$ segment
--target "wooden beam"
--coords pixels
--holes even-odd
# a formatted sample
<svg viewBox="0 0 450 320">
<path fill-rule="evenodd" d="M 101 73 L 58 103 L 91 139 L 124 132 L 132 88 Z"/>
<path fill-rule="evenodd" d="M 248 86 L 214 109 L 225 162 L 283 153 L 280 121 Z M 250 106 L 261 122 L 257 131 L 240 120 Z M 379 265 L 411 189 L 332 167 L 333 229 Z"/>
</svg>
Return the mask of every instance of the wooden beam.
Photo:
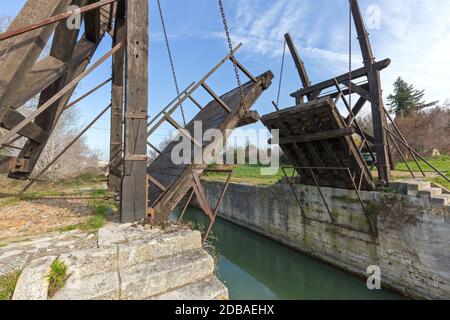
<svg viewBox="0 0 450 320">
<path fill-rule="evenodd" d="M 28 101 L 48 87 L 64 75 L 70 70 L 78 66 L 91 57 L 96 48 L 96 45 L 83 37 L 77 44 L 72 58 L 67 62 L 62 61 L 54 57 L 49 56 L 37 62 L 31 71 L 27 73 L 19 88 L 16 88 L 15 95 L 9 96 L 8 100 L 3 100 L 0 105 L 0 109 L 7 106 L 10 106 L 17 109 L 24 105 Z"/>
<path fill-rule="evenodd" d="M 342 83 L 353 93 L 355 93 L 359 95 L 363 98 L 368 101 L 371 101 L 371 96 L 369 92 L 360 86 L 354 83 L 347 80 L 342 81 Z"/>
<path fill-rule="evenodd" d="M 108 188 L 110 192 L 115 192 L 120 193 L 123 169 L 120 164 L 121 164 L 123 157 L 123 121 L 124 85 L 125 48 L 125 47 L 122 47 L 117 53 L 113 55 L 112 86 L 112 99 L 110 143 L 110 158 L 108 184 Z M 113 45 L 126 41 L 125 2 L 119 2 L 117 12 L 115 23 Z"/>
<path fill-rule="evenodd" d="M 281 145 L 285 144 L 300 143 L 312 142 L 316 141 L 332 139 L 354 134 L 356 129 L 349 127 L 348 128 L 326 131 L 315 133 L 299 136 L 288 136 L 290 137 L 279 138 L 279 144 Z"/>
<path fill-rule="evenodd" d="M 93 42 L 98 42 L 101 36 L 101 20 L 100 9 L 102 8 L 98 8 L 98 9 L 87 12 L 84 17 L 85 25 L 85 35 L 87 39 Z M 90 5 L 95 3 L 99 1 L 100 0 L 87 0 L 87 4 Z"/>
<path fill-rule="evenodd" d="M 384 128 L 386 126 L 387 120 L 385 115 L 382 95 L 379 63 L 376 63 L 372 50 L 367 30 L 365 26 L 362 14 L 357 0 L 349 0 L 350 4 L 350 8 L 352 13 L 360 45 L 369 84 L 370 88 L 369 90 L 371 98 L 372 117 L 375 142 L 374 146 L 377 157 L 377 164 L 378 176 L 381 183 L 388 184 L 390 179 L 389 152 L 387 142 L 387 137 Z"/>
<path fill-rule="evenodd" d="M 168 189 L 164 186 L 158 181 L 150 175 L 149 174 L 147 175 L 149 180 L 158 187 L 158 188 L 164 192 Z"/>
<path fill-rule="evenodd" d="M 305 96 L 319 90 L 323 90 L 335 86 L 334 79 L 335 79 L 340 83 L 345 80 L 349 80 L 349 73 L 345 73 L 335 78 L 318 83 L 307 88 L 302 89 L 296 92 L 291 94 L 292 97 Z M 352 70 L 351 77 L 354 80 L 366 76 L 367 76 L 368 71 L 366 67 L 363 67 L 353 71 Z M 377 70 L 382 70 L 386 68 L 390 65 L 391 61 L 390 59 L 385 59 L 374 64 L 374 68 Z"/>
<path fill-rule="evenodd" d="M 201 85 L 219 104 L 226 112 L 231 113 L 231 110 L 221 98 L 204 82 L 202 82 Z"/>
<path fill-rule="evenodd" d="M 233 55 L 230 59 L 236 66 L 240 70 L 254 83 L 258 82 L 257 81 L 255 77 L 237 60 Z"/>
<path fill-rule="evenodd" d="M 354 106 L 352 110 L 352 112 L 355 117 L 360 113 L 364 106 L 367 101 L 365 98 L 361 97 L 360 97 Z M 347 121 L 350 119 L 351 115 L 348 116 Z"/>
<path fill-rule="evenodd" d="M 16 89 L 21 86 L 22 81 L 38 59 L 41 53 L 55 28 L 55 25 L 49 25 L 42 28 L 22 34 L 4 41 L 0 42 L 0 105 L 5 105 L 4 101 L 8 101 L 10 97 L 15 95 Z M 44 19 L 64 11 L 72 0 L 28 0 L 7 30 L 12 30 L 20 28 L 30 24 L 39 22 Z M 0 108 L 0 122 L 8 110 L 8 108 Z"/>
<path fill-rule="evenodd" d="M 192 143 L 196 145 L 197 147 L 202 148 L 202 144 L 194 139 L 187 129 L 185 129 L 173 119 L 170 115 L 166 114 L 164 114 L 165 119 L 184 136 L 189 139 Z"/>
<path fill-rule="evenodd" d="M 287 44 L 290 51 L 299 75 L 301 81 L 303 86 L 303 88 L 309 87 L 311 86 L 311 82 L 307 73 L 303 62 L 300 57 L 294 42 L 289 33 L 285 33 L 285 39 Z"/>
<path fill-rule="evenodd" d="M 260 120 L 260 116 L 258 112 L 256 111 L 249 111 L 241 120 L 238 126 L 239 127 L 241 127 L 256 123 L 257 122 Z"/>
<path fill-rule="evenodd" d="M 127 57 L 126 72 L 127 76 L 125 86 L 126 90 L 125 107 L 125 113 L 138 115 L 142 115 L 142 118 L 126 118 L 124 126 L 125 130 L 125 155 L 141 156 L 147 154 L 147 122 L 146 118 L 148 115 L 148 47 L 149 43 L 148 34 L 148 24 L 149 4 L 147 0 L 126 1 L 127 41 L 127 47 L 126 51 Z M 120 205 L 122 222 L 131 222 L 141 220 L 147 217 L 147 166 L 147 161 L 138 161 L 125 158 L 124 163 L 124 171 L 121 192 L 121 201 Z"/>
<path fill-rule="evenodd" d="M 10 168 L 11 161 L 14 161 L 15 158 L 11 156 L 0 156 L 0 174 L 6 174 L 9 172 Z"/>
<path fill-rule="evenodd" d="M 25 127 L 18 131 L 18 135 L 19 134 L 32 140 L 38 144 L 44 144 L 47 140 L 49 138 L 49 134 L 36 124 L 30 121 Z M 19 112 L 15 110 L 11 109 L 5 116 L 1 125 L 6 129 L 11 130 L 26 118 Z"/>
</svg>

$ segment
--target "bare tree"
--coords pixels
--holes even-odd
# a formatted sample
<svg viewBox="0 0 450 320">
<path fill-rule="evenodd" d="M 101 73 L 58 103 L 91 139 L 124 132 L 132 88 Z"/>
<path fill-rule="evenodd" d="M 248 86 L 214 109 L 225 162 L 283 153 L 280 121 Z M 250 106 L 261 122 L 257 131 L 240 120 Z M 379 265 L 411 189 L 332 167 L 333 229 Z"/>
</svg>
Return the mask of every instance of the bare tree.
<svg viewBox="0 0 450 320">
<path fill-rule="evenodd" d="M 83 136 L 72 146 L 67 150 L 64 154 L 45 174 L 45 178 L 49 180 L 59 180 L 69 178 L 89 171 L 98 170 L 98 165 L 100 158 L 100 153 L 89 148 L 86 137 Z M 48 141 L 35 167 L 35 173 L 39 172 L 44 168 L 72 141 L 78 134 L 81 129 L 79 118 L 79 111 L 75 108 L 70 108 L 63 113 Z"/>
</svg>

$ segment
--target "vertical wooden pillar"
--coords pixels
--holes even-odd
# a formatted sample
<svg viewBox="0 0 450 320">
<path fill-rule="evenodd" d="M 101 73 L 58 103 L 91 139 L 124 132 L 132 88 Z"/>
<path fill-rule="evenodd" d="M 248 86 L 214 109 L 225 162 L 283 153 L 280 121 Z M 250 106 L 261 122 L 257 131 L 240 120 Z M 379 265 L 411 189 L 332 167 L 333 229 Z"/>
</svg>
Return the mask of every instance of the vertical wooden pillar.
<svg viewBox="0 0 450 320">
<path fill-rule="evenodd" d="M 146 217 L 147 205 L 146 201 L 147 157 L 147 128 L 148 106 L 148 17 L 149 10 L 148 0 L 126 1 L 126 23 L 127 39 L 126 56 L 125 113 L 124 168 L 121 195 L 121 221 L 125 223 L 140 220 Z"/>
<path fill-rule="evenodd" d="M 368 74 L 368 79 L 370 91 L 374 138 L 374 145 L 377 158 L 377 166 L 379 179 L 384 181 L 385 183 L 389 183 L 390 176 L 389 153 L 387 145 L 387 137 L 384 128 L 387 120 L 384 111 L 381 86 L 380 73 L 376 68 L 372 49 L 369 38 L 357 0 L 349 0 L 361 49 L 365 67 L 367 68 Z"/>
<path fill-rule="evenodd" d="M 122 178 L 122 169 L 123 150 L 122 146 L 123 142 L 123 115 L 124 93 L 124 81 L 125 49 L 124 45 L 117 53 L 113 55 L 112 78 L 112 92 L 111 97 L 112 101 L 111 116 L 110 149 L 109 174 L 108 185 L 109 191 L 113 193 L 120 193 Z M 117 5 L 113 46 L 121 42 L 125 43 L 126 41 L 125 3 L 121 0 Z"/>
</svg>

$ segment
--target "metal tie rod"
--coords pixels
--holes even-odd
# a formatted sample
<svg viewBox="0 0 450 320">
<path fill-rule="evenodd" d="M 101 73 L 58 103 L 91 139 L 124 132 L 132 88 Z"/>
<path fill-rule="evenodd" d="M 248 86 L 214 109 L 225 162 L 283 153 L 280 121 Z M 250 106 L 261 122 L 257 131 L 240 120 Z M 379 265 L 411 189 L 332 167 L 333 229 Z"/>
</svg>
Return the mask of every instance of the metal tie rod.
<svg viewBox="0 0 450 320">
<path fill-rule="evenodd" d="M 102 110 L 100 114 L 90 123 L 82 130 L 80 134 L 71 141 L 53 160 L 35 177 L 31 179 L 29 183 L 24 187 L 20 193 L 21 194 L 22 194 L 30 188 L 48 169 L 55 163 L 59 160 L 61 156 L 79 140 L 97 121 L 111 108 L 111 104 L 109 104 L 106 108 Z"/>
<path fill-rule="evenodd" d="M 234 48 L 232 52 L 231 52 L 224 58 L 204 76 L 196 85 L 186 92 L 186 94 L 165 114 L 170 116 L 173 112 L 199 88 L 213 73 L 217 71 L 217 69 L 223 65 L 228 59 L 242 47 L 242 43 L 239 44 L 239 45 Z M 165 119 L 163 118 L 154 126 L 149 130 L 147 135 L 148 137 L 163 123 L 164 123 Z"/>
<path fill-rule="evenodd" d="M 44 20 L 38 23 L 33 24 L 20 28 L 13 30 L 7 31 L 0 34 L 0 41 L 1 41 L 32 31 L 43 27 L 60 21 L 68 18 L 77 14 L 81 14 L 87 12 L 98 9 L 99 8 L 118 1 L 119 0 L 104 0 L 98 2 L 94 4 L 88 5 L 76 10 L 71 10 Z"/>
</svg>

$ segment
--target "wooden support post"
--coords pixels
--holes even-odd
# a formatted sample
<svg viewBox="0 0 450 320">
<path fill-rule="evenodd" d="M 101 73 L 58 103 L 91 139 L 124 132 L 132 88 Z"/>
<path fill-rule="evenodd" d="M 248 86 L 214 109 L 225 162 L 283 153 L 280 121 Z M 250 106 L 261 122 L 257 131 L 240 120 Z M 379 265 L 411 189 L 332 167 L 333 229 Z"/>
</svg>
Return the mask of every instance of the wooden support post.
<svg viewBox="0 0 450 320">
<path fill-rule="evenodd" d="M 122 178 L 122 168 L 120 164 L 123 158 L 123 120 L 124 74 L 125 52 L 125 48 L 123 47 L 113 55 L 112 86 L 112 98 L 111 121 L 110 144 L 110 158 L 109 167 L 108 188 L 110 192 L 120 193 Z M 117 6 L 117 11 L 115 23 L 115 30 L 113 43 L 115 44 L 126 41 L 125 2 L 119 2 Z"/>
<path fill-rule="evenodd" d="M 311 86 L 311 82 L 306 71 L 304 64 L 299 55 L 296 47 L 294 42 L 289 33 L 285 34 L 285 39 L 287 44 L 290 51 L 299 75 L 301 81 L 304 89 Z"/>
<path fill-rule="evenodd" d="M 353 16 L 364 61 L 365 68 L 367 69 L 367 76 L 369 84 L 369 90 L 371 99 L 373 127 L 375 141 L 374 148 L 377 155 L 377 164 L 378 174 L 380 182 L 389 183 L 390 176 L 389 155 L 388 157 L 389 152 L 387 148 L 387 138 L 384 130 L 387 120 L 384 111 L 381 86 L 380 73 L 375 65 L 375 61 L 368 35 L 368 33 L 364 23 L 361 11 L 357 0 L 349 0 L 351 11 Z"/>
<path fill-rule="evenodd" d="M 124 147 L 125 151 L 124 168 L 121 195 L 121 221 L 125 223 L 145 219 L 147 215 L 147 167 L 147 161 L 142 157 L 147 154 L 147 136 L 148 96 L 148 23 L 149 4 L 147 0 L 126 1 L 127 58 L 126 63 L 126 84 L 125 113 L 139 115 L 143 117 L 126 117 L 124 128 L 125 134 Z"/>
</svg>

